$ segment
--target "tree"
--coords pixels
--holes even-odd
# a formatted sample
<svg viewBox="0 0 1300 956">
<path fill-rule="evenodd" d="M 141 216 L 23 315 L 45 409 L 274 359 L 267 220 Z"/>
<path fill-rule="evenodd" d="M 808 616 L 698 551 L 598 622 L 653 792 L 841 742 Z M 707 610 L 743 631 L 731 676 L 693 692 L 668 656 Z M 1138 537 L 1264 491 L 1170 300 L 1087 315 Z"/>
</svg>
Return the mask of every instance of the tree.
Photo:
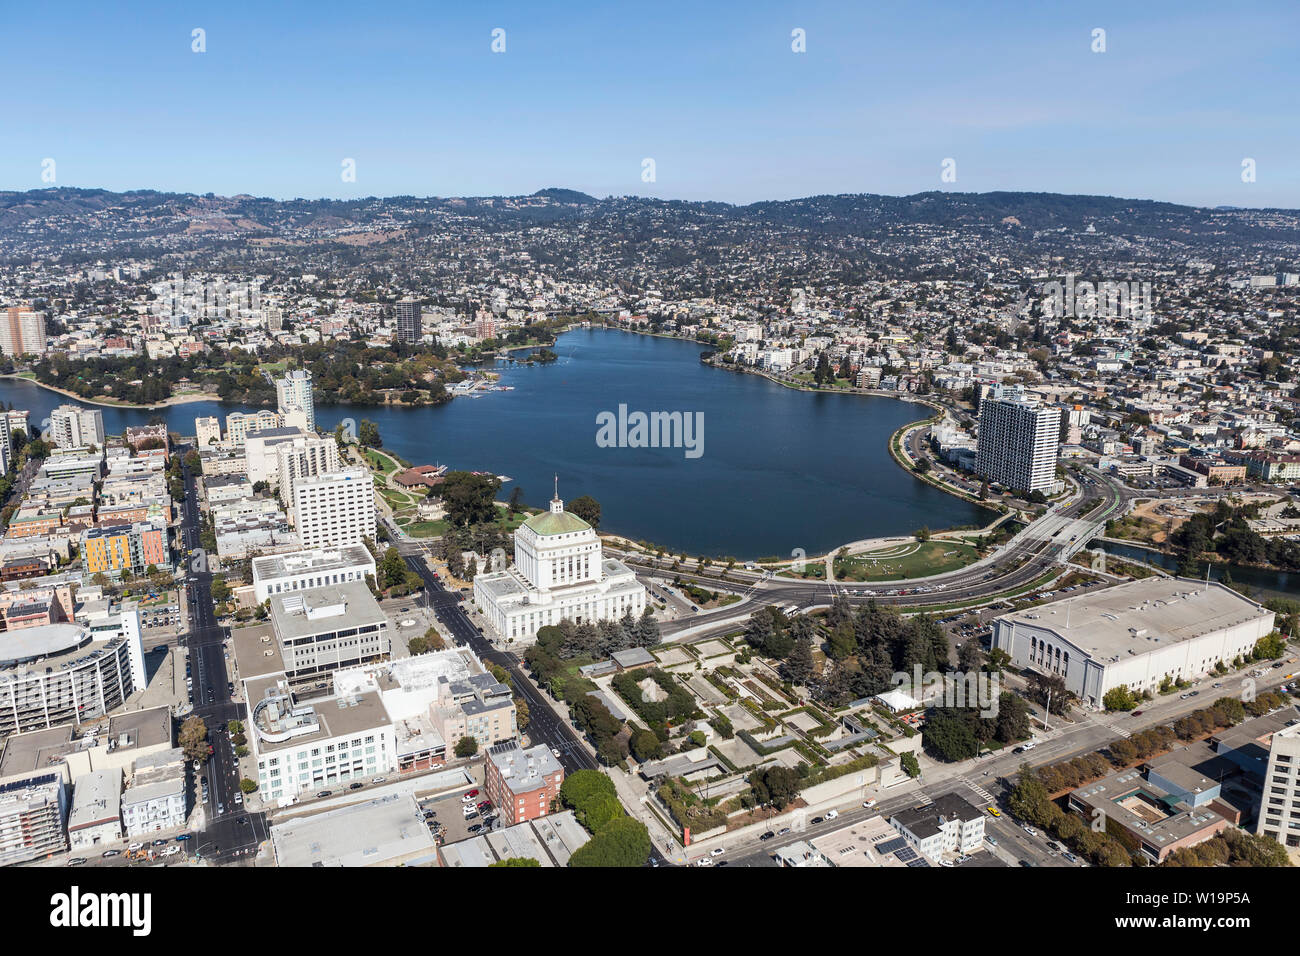
<svg viewBox="0 0 1300 956">
<path fill-rule="evenodd" d="M 430 490 L 430 495 L 440 497 L 447 512 L 447 520 L 453 527 L 464 528 L 481 523 L 494 522 L 497 518 L 497 511 L 494 502 L 501 483 L 495 476 L 475 474 L 467 471 L 453 471 L 447 473 L 442 484 Z"/>
<path fill-rule="evenodd" d="M 806 685 L 814 675 L 814 661 L 811 641 L 806 635 L 795 640 L 793 648 L 785 663 L 785 669 L 786 675 L 791 682 L 797 685 Z"/>
<path fill-rule="evenodd" d="M 476 755 L 478 751 L 478 743 L 475 737 L 466 735 L 460 738 L 455 747 L 454 753 L 457 758 L 467 758 Z"/>
<path fill-rule="evenodd" d="M 1103 706 L 1108 711 L 1130 711 L 1136 708 L 1138 701 L 1125 683 L 1112 688 L 1103 695 Z"/>
<path fill-rule="evenodd" d="M 240 789 L 245 794 L 250 794 L 258 789 L 258 784 L 250 778 L 245 777 L 240 780 Z"/>
<path fill-rule="evenodd" d="M 230 589 L 227 583 L 223 577 L 214 577 L 211 584 L 211 595 L 214 601 L 218 603 L 224 603 L 230 598 Z"/>
<path fill-rule="evenodd" d="M 511 515 L 517 514 L 523 510 L 522 497 L 523 492 L 521 487 L 516 485 L 513 489 L 509 499 L 509 503 L 508 507 Z"/>
<path fill-rule="evenodd" d="M 374 422 L 367 419 L 362 419 L 359 425 L 358 432 L 358 440 L 361 445 L 377 448 L 382 448 L 382 440 L 377 426 Z"/>
<path fill-rule="evenodd" d="M 915 532 L 915 537 L 921 542 L 926 542 L 930 540 L 931 536 L 931 532 L 929 528 L 924 525 Z"/>
<path fill-rule="evenodd" d="M 568 511 L 585 521 L 594 528 L 599 527 L 601 516 L 601 507 L 598 501 L 590 496 L 584 495 L 569 503 Z"/>
<path fill-rule="evenodd" d="M 513 868 L 517 867 L 528 868 L 540 868 L 540 863 L 536 859 L 528 857 L 510 857 L 490 863 L 488 867 Z"/>
<path fill-rule="evenodd" d="M 648 831 L 643 823 L 625 815 L 609 822 L 570 857 L 569 867 L 642 867 L 648 859 L 652 848 Z"/>
<path fill-rule="evenodd" d="M 405 583 L 406 574 L 408 569 L 397 548 L 390 546 L 385 552 L 378 569 L 380 588 L 385 590 Z"/>
<path fill-rule="evenodd" d="M 195 715 L 187 718 L 183 723 L 178 735 L 178 741 L 187 760 L 203 762 L 208 758 L 208 732 L 205 722 L 201 717 Z"/>
<path fill-rule="evenodd" d="M 662 752 L 662 744 L 657 735 L 647 729 L 642 729 L 631 738 L 630 747 L 632 753 L 638 761 L 643 762 L 658 758 Z"/>
<path fill-rule="evenodd" d="M 800 778 L 796 771 L 787 767 L 776 765 L 761 768 L 750 773 L 749 781 L 759 804 L 771 806 L 778 810 L 782 810 L 798 798 Z"/>
<path fill-rule="evenodd" d="M 914 779 L 920 775 L 920 770 L 919 763 L 914 753 L 907 751 L 900 755 L 900 763 L 901 767 L 907 776 Z"/>
</svg>

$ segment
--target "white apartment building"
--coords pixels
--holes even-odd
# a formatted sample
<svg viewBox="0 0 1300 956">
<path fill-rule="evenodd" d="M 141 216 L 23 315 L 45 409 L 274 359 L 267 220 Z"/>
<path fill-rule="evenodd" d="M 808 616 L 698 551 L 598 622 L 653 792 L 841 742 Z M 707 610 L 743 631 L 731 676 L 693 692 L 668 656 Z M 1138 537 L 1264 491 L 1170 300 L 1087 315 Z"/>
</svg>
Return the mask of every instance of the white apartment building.
<svg viewBox="0 0 1300 956">
<path fill-rule="evenodd" d="M 329 549 L 362 542 L 366 538 L 376 540 L 376 520 L 374 498 L 373 477 L 365 468 L 350 468 L 300 480 L 294 484 L 292 499 L 296 530 L 302 549 Z"/>
<path fill-rule="evenodd" d="M 255 600 L 261 604 L 273 595 L 316 588 L 335 587 L 342 584 L 355 581 L 364 582 L 367 576 L 376 576 L 376 564 L 369 550 L 362 544 L 352 544 L 329 550 L 316 549 L 255 558 L 252 563 L 253 583 Z"/>
<path fill-rule="evenodd" d="M 979 432 L 976 470 L 979 475 L 1016 491 L 1049 493 L 1054 485 L 1061 410 L 1053 406 L 1046 406 L 1026 399 L 1022 391 L 996 391 L 980 402 Z"/>
<path fill-rule="evenodd" d="M 259 431 L 283 426 L 283 418 L 278 412 L 267 409 L 262 409 L 254 413 L 243 413 L 237 412 L 229 414 L 226 419 L 226 432 L 228 444 L 233 448 L 242 449 L 249 434 Z"/>
<path fill-rule="evenodd" d="M 246 435 L 243 447 L 246 464 L 245 474 L 253 484 L 263 481 L 270 485 L 276 485 L 279 480 L 280 468 L 278 446 L 308 437 L 301 428 L 287 426 L 260 430 Z"/>
<path fill-rule="evenodd" d="M 335 438 L 304 437 L 274 446 L 278 461 L 278 474 L 277 483 L 282 501 L 292 502 L 294 485 L 297 481 L 338 471 L 342 466 Z"/>
<path fill-rule="evenodd" d="M 201 450 L 221 443 L 221 431 L 220 420 L 214 416 L 195 418 L 196 440 L 197 447 Z"/>
<path fill-rule="evenodd" d="M 56 407 L 50 414 L 51 438 L 56 446 L 63 448 L 81 448 L 91 446 L 102 448 L 105 442 L 105 433 L 102 413 L 101 409 L 66 404 Z"/>
<path fill-rule="evenodd" d="M 939 861 L 947 855 L 971 853 L 981 848 L 984 839 L 985 821 L 982 811 L 955 793 L 939 796 L 931 803 L 902 810 L 892 816 L 889 821 L 905 840 L 930 860 Z"/>
<path fill-rule="evenodd" d="M 42 356 L 47 350 L 47 340 L 44 315 L 24 306 L 14 306 L 6 309 L 0 315 L 0 349 L 5 355 L 16 356 L 29 354 Z"/>
<path fill-rule="evenodd" d="M 1267 772 L 1264 780 L 1256 833 L 1271 837 L 1289 847 L 1300 847 L 1300 722 L 1272 734 Z"/>
<path fill-rule="evenodd" d="M 309 433 L 315 433 L 314 405 L 311 372 L 304 370 L 293 370 L 286 373 L 285 378 L 276 381 L 277 397 L 277 410 L 285 424 L 300 427 Z"/>
</svg>

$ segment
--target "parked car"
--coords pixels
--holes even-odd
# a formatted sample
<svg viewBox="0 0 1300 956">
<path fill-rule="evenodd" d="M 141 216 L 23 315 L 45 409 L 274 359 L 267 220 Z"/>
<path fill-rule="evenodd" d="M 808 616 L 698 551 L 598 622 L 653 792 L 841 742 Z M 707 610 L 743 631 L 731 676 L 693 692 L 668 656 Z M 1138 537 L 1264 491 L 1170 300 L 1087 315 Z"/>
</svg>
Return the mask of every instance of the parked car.
<svg viewBox="0 0 1300 956">
<path fill-rule="evenodd" d="M 772 831 L 767 831 L 760 836 L 760 841 L 765 841 L 773 838 L 777 835 Z"/>
<path fill-rule="evenodd" d="M 357 790 L 363 788 L 364 784 L 361 782 L 354 782 L 349 785 L 349 790 Z"/>
<path fill-rule="evenodd" d="M 714 861 L 711 857 L 707 856 L 699 858 L 695 862 L 695 866 L 702 867 L 712 866 Z"/>
<path fill-rule="evenodd" d="M 725 851 L 723 847 L 715 847 L 710 851 L 710 855 L 715 857 L 722 855 Z"/>
<path fill-rule="evenodd" d="M 315 794 L 316 798 L 319 799 L 325 798 L 331 796 L 332 791 L 328 790 L 323 790 Z"/>
<path fill-rule="evenodd" d="M 70 858 L 66 863 L 67 866 L 78 866 L 86 864 L 86 859 L 82 858 Z"/>
<path fill-rule="evenodd" d="M 115 857 L 121 854 L 122 851 L 117 849 L 111 849 L 103 852 L 101 855 L 102 858 L 106 858 Z"/>
</svg>

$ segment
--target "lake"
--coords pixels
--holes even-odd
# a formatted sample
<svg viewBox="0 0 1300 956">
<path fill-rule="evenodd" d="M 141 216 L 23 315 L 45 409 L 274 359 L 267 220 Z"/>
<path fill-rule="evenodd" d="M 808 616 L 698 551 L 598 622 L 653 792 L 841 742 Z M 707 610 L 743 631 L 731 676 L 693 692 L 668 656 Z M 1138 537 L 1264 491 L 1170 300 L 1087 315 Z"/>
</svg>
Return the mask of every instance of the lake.
<svg viewBox="0 0 1300 956">
<path fill-rule="evenodd" d="M 331 430 L 342 418 L 369 419 L 378 425 L 384 446 L 415 464 L 431 463 L 510 476 L 501 497 L 519 484 L 528 504 L 541 507 L 551 496 L 555 473 L 565 501 L 589 494 L 602 505 L 601 529 L 691 553 L 744 558 L 790 554 L 797 548 L 812 556 L 856 539 L 911 533 L 920 527 L 982 526 L 994 513 L 944 493 L 912 477 L 891 460 L 886 443 L 898 426 L 929 416 L 926 406 L 888 398 L 796 391 L 755 376 L 706 367 L 698 361 L 703 345 L 600 328 L 578 328 L 562 334 L 554 348 L 558 361 L 529 366 L 498 363 L 502 383 L 514 390 L 460 398 L 437 408 L 317 406 L 317 427 Z M 697 447 L 636 447 L 635 412 L 679 412 L 702 424 Z M 109 434 L 161 414 L 173 431 L 192 436 L 195 417 L 224 415 L 245 407 L 203 401 L 154 411 L 102 408 Z M 66 398 L 27 382 L 0 378 L 0 400 L 28 410 L 37 424 Z M 618 416 L 622 404 L 628 440 L 620 448 L 598 445 L 598 415 Z"/>
</svg>

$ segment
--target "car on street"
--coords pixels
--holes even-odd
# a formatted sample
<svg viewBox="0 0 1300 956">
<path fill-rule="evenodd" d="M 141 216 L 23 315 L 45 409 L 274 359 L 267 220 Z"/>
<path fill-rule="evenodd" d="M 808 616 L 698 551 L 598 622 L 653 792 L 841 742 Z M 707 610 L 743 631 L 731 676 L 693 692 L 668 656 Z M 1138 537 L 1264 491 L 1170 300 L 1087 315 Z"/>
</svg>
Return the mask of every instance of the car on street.
<svg viewBox="0 0 1300 956">
<path fill-rule="evenodd" d="M 988 813 L 995 817 L 1001 817 L 1001 811 L 997 808 L 993 806 L 990 806 L 986 808 Z"/>
<path fill-rule="evenodd" d="M 773 838 L 777 835 L 772 831 L 767 831 L 759 837 L 760 841 L 765 841 Z"/>
<path fill-rule="evenodd" d="M 87 862 L 85 858 L 70 858 L 66 863 L 67 866 L 76 866 L 83 865 Z"/>
<path fill-rule="evenodd" d="M 561 751 L 557 748 L 552 748 L 552 754 L 557 758 L 561 757 Z"/>
<path fill-rule="evenodd" d="M 142 842 L 134 842 L 128 845 L 128 850 L 134 852 L 143 849 L 144 845 Z"/>
<path fill-rule="evenodd" d="M 103 852 L 101 855 L 102 858 L 106 858 L 115 857 L 121 854 L 122 851 L 117 849 L 111 849 Z"/>
<path fill-rule="evenodd" d="M 1072 853 L 1067 851 L 1062 854 L 1062 858 L 1071 863 L 1078 863 L 1078 858 Z"/>
<path fill-rule="evenodd" d="M 787 826 L 778 831 L 778 835 L 782 835 L 781 836 L 789 834 L 791 832 L 791 828 Z"/>
<path fill-rule="evenodd" d="M 190 840 L 193 838 L 191 834 L 181 834 L 174 839 L 178 842 L 182 842 Z"/>
<path fill-rule="evenodd" d="M 323 790 L 316 793 L 316 798 L 320 799 L 328 797 L 332 795 L 332 791 L 328 790 Z"/>
<path fill-rule="evenodd" d="M 169 841 L 165 839 L 157 839 L 153 841 L 151 845 L 156 846 L 161 846 L 166 845 Z"/>
<path fill-rule="evenodd" d="M 829 810 L 825 815 L 825 820 L 831 820 L 836 818 L 840 815 L 838 810 Z"/>
<path fill-rule="evenodd" d="M 1022 824 L 1021 826 L 1023 830 L 1031 836 L 1038 836 L 1038 831 L 1034 828 L 1027 824 Z"/>
<path fill-rule="evenodd" d="M 714 862 L 712 858 L 707 855 L 696 860 L 694 866 L 703 867 L 712 866 Z"/>
<path fill-rule="evenodd" d="M 711 856 L 715 856 L 714 857 L 722 855 L 725 851 L 723 847 L 714 847 L 710 852 Z"/>
<path fill-rule="evenodd" d="M 1145 712 L 1141 709 L 1132 711 L 1132 716 L 1136 717 L 1141 715 Z"/>
<path fill-rule="evenodd" d="M 363 788 L 364 784 L 361 782 L 355 782 L 349 785 L 349 790 L 357 790 Z"/>
</svg>

